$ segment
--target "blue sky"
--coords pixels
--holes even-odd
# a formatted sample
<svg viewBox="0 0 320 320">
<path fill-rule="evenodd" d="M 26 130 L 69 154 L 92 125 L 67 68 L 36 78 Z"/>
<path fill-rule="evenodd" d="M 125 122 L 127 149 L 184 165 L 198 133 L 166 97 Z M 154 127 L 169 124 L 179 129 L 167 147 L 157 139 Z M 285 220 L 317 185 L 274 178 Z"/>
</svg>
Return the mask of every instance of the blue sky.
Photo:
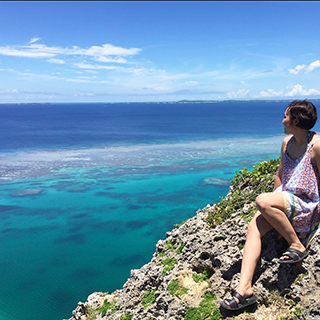
<svg viewBox="0 0 320 320">
<path fill-rule="evenodd" d="M 0 103 L 31 102 L 125 102 L 197 100 L 260 99 L 320 99 L 320 2 L 316 1 L 256 1 L 220 1 L 158 1 L 79 1 L 42 1 L 0 1 Z"/>
</svg>

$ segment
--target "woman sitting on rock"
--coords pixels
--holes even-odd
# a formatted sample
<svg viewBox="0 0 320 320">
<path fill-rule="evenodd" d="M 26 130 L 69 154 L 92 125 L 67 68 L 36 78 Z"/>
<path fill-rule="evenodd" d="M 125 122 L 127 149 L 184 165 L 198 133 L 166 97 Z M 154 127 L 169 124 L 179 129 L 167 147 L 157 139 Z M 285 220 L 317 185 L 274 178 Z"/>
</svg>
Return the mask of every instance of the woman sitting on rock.
<svg viewBox="0 0 320 320">
<path fill-rule="evenodd" d="M 278 260 L 282 264 L 293 264 L 298 263 L 308 255 L 305 245 L 310 235 L 316 231 L 320 221 L 319 193 L 320 151 L 320 138 L 315 132 L 309 131 L 315 124 L 317 120 L 317 110 L 311 102 L 303 101 L 294 101 L 287 108 L 282 122 L 284 126 L 284 133 L 290 135 L 283 140 L 280 163 L 274 185 L 274 192 L 259 195 L 256 200 L 258 210 L 248 226 L 247 237 L 244 249 L 239 284 L 232 297 L 221 302 L 222 307 L 229 310 L 238 310 L 257 302 L 257 297 L 253 294 L 252 281 L 257 263 L 261 253 L 261 237 L 273 229 L 277 230 L 286 240 L 289 247 Z"/>
</svg>

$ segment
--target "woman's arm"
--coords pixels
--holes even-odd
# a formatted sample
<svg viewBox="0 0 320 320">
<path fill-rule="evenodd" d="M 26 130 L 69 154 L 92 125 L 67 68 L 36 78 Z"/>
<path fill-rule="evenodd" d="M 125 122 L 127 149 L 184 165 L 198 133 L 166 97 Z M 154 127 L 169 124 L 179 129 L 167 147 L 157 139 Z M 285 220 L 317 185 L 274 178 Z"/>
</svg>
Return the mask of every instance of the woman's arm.
<svg viewBox="0 0 320 320">
<path fill-rule="evenodd" d="M 317 167 L 319 174 L 320 172 L 320 141 L 316 141 L 313 146 L 312 151 L 312 163 Z"/>
<path fill-rule="evenodd" d="M 288 140 L 292 137 L 287 137 L 283 140 L 281 148 L 281 152 L 279 168 L 277 172 L 274 184 L 274 190 L 279 187 L 282 183 L 283 165 L 283 157 Z"/>
</svg>

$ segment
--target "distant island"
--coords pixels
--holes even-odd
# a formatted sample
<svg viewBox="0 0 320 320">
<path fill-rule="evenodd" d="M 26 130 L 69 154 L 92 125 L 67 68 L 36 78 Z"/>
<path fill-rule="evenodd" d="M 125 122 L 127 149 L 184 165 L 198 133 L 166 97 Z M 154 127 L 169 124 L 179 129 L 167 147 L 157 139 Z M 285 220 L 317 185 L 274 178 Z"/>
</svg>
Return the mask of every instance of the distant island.
<svg viewBox="0 0 320 320">
<path fill-rule="evenodd" d="M 88 104 L 138 104 L 136 103 L 143 104 L 176 104 L 199 103 L 235 103 L 239 102 L 241 103 L 264 102 L 290 102 L 294 100 L 300 100 L 298 99 L 293 99 L 261 100 L 257 99 L 255 100 L 190 100 L 168 101 L 159 101 L 137 102 L 35 102 L 7 103 L 0 103 L 0 105 L 46 105 L 69 104 L 80 104 L 84 103 Z M 320 99 L 307 99 L 309 100 L 316 101 L 320 101 Z"/>
<path fill-rule="evenodd" d="M 281 102 L 292 101 L 292 99 L 281 99 L 277 100 L 181 100 L 173 103 L 224 103 L 247 102 Z M 313 99 L 311 100 L 316 101 L 320 100 L 320 99 Z"/>
</svg>

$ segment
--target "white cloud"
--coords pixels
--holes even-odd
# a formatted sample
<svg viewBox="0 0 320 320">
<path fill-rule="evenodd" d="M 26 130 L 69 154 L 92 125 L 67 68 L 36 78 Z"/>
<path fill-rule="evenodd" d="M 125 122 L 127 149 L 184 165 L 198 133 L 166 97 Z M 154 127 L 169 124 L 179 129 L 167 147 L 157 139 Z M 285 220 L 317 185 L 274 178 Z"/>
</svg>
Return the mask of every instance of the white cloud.
<svg viewBox="0 0 320 320">
<path fill-rule="evenodd" d="M 47 74 L 39 74 L 28 72 L 18 72 L 19 78 L 20 79 L 28 80 L 37 79 L 42 81 L 43 80 L 61 80 L 62 78 L 58 76 Z"/>
<path fill-rule="evenodd" d="M 161 71 L 159 70 L 151 69 L 139 68 L 135 68 L 131 67 L 129 68 L 114 66 L 108 66 L 97 64 L 90 64 L 83 62 L 79 63 L 75 63 L 74 65 L 78 67 L 78 68 L 90 70 L 116 70 L 121 72 L 128 73 L 135 75 L 140 75 L 157 74 L 156 70 L 157 71 L 161 73 Z"/>
<path fill-rule="evenodd" d="M 319 68 L 320 68 L 320 61 L 318 60 L 317 60 L 313 62 L 308 66 L 307 65 L 306 72 L 307 73 L 314 71 L 314 69 Z"/>
<path fill-rule="evenodd" d="M 55 56 L 55 54 L 48 52 L 36 50 L 20 50 L 13 47 L 12 47 L 6 46 L 8 47 L 0 47 L 0 55 L 13 56 L 18 57 L 37 58 L 50 58 Z"/>
<path fill-rule="evenodd" d="M 99 62 L 105 62 L 110 63 L 108 62 L 117 63 L 127 63 L 127 60 L 121 57 L 116 58 L 112 58 L 103 56 L 100 56 L 94 59 Z"/>
<path fill-rule="evenodd" d="M 259 96 L 262 97 L 275 97 L 284 96 L 283 92 L 282 90 L 278 91 L 276 91 L 272 89 L 268 89 L 265 91 L 261 91 Z"/>
<path fill-rule="evenodd" d="M 304 71 L 305 74 L 312 72 L 317 68 L 320 68 L 320 61 L 318 60 L 316 60 L 309 65 L 301 64 L 303 65 L 298 65 L 294 68 L 288 69 L 286 70 L 291 74 L 295 74 L 295 75 L 300 73 L 300 71 Z"/>
<path fill-rule="evenodd" d="M 302 96 L 311 95 L 320 95 L 320 91 L 316 89 L 308 89 L 310 90 L 303 89 L 301 85 L 299 83 L 292 88 L 292 90 L 286 93 L 286 96 L 290 96 L 304 95 Z"/>
<path fill-rule="evenodd" d="M 194 85 L 199 83 L 196 81 L 187 81 L 184 83 Z"/>
<path fill-rule="evenodd" d="M 20 77 L 18 78 L 21 79 L 30 81 L 35 80 L 46 81 L 50 81 L 54 80 L 70 82 L 79 83 L 87 83 L 106 84 L 110 84 L 111 82 L 112 81 L 104 80 L 100 80 L 94 75 L 90 77 L 82 76 L 77 77 L 75 78 L 71 78 L 63 76 L 59 73 L 49 74 L 39 74 L 27 72 L 21 72 L 17 73 Z"/>
<path fill-rule="evenodd" d="M 29 41 L 29 45 L 30 44 L 34 43 L 40 40 L 40 38 L 38 37 L 34 37 L 30 39 L 32 40 Z"/>
<path fill-rule="evenodd" d="M 98 80 L 87 78 L 64 78 L 60 80 L 63 80 L 67 82 L 82 83 L 89 83 L 94 84 L 92 83 L 99 84 L 110 84 L 113 82 L 106 80 Z"/>
<path fill-rule="evenodd" d="M 91 48 L 87 49 L 81 49 L 84 53 L 85 55 L 92 56 L 107 56 L 111 55 L 122 56 L 134 55 L 138 54 L 141 50 L 142 49 L 134 48 L 127 49 L 123 48 L 114 46 L 110 44 L 105 44 L 100 47 L 98 46 L 92 46 Z"/>
<path fill-rule="evenodd" d="M 97 74 L 98 72 L 99 71 L 91 70 L 84 70 L 88 73 Z M 78 73 L 83 73 L 81 72 L 75 72 Z"/>
<path fill-rule="evenodd" d="M 262 97 L 287 97 L 315 95 L 320 95 L 320 91 L 316 89 L 312 88 L 313 89 L 304 89 L 300 84 L 295 85 L 295 86 L 286 88 L 286 91 L 282 90 L 276 91 L 272 89 L 268 89 L 267 91 L 261 91 L 259 96 Z"/>
<path fill-rule="evenodd" d="M 5 72 L 14 72 L 14 69 L 0 69 L 0 71 Z"/>
<path fill-rule="evenodd" d="M 15 95 L 19 95 L 20 93 L 21 92 L 17 89 L 12 89 L 8 90 L 0 91 L 0 94 L 1 96 L 5 96 L 10 95 L 8 96 Z"/>
<path fill-rule="evenodd" d="M 227 93 L 228 97 L 233 99 L 234 98 L 242 98 L 246 97 L 247 93 L 248 95 L 249 90 L 247 89 L 241 89 L 236 92 L 232 91 Z"/>
<path fill-rule="evenodd" d="M 56 59 L 52 58 L 52 59 L 47 60 L 48 62 L 58 64 L 65 64 L 65 61 L 61 59 Z"/>
<path fill-rule="evenodd" d="M 132 56 L 137 54 L 142 50 L 138 48 L 128 48 L 130 49 L 115 46 L 111 44 L 104 44 L 101 46 L 93 46 L 87 49 L 74 46 L 70 48 L 52 47 L 47 46 L 43 44 L 34 43 L 41 38 L 32 38 L 29 43 L 29 45 L 23 46 L 16 45 L 12 46 L 4 46 L 0 47 L 0 55 L 33 58 L 52 58 L 58 56 L 87 56 L 101 62 L 123 63 L 127 63 L 127 60 L 122 57 L 127 56 Z"/>
<path fill-rule="evenodd" d="M 90 69 L 97 70 L 102 69 L 111 70 L 120 69 L 119 67 L 113 66 L 96 65 L 85 63 L 75 63 L 75 67 L 76 66 L 82 69 Z"/>
</svg>

